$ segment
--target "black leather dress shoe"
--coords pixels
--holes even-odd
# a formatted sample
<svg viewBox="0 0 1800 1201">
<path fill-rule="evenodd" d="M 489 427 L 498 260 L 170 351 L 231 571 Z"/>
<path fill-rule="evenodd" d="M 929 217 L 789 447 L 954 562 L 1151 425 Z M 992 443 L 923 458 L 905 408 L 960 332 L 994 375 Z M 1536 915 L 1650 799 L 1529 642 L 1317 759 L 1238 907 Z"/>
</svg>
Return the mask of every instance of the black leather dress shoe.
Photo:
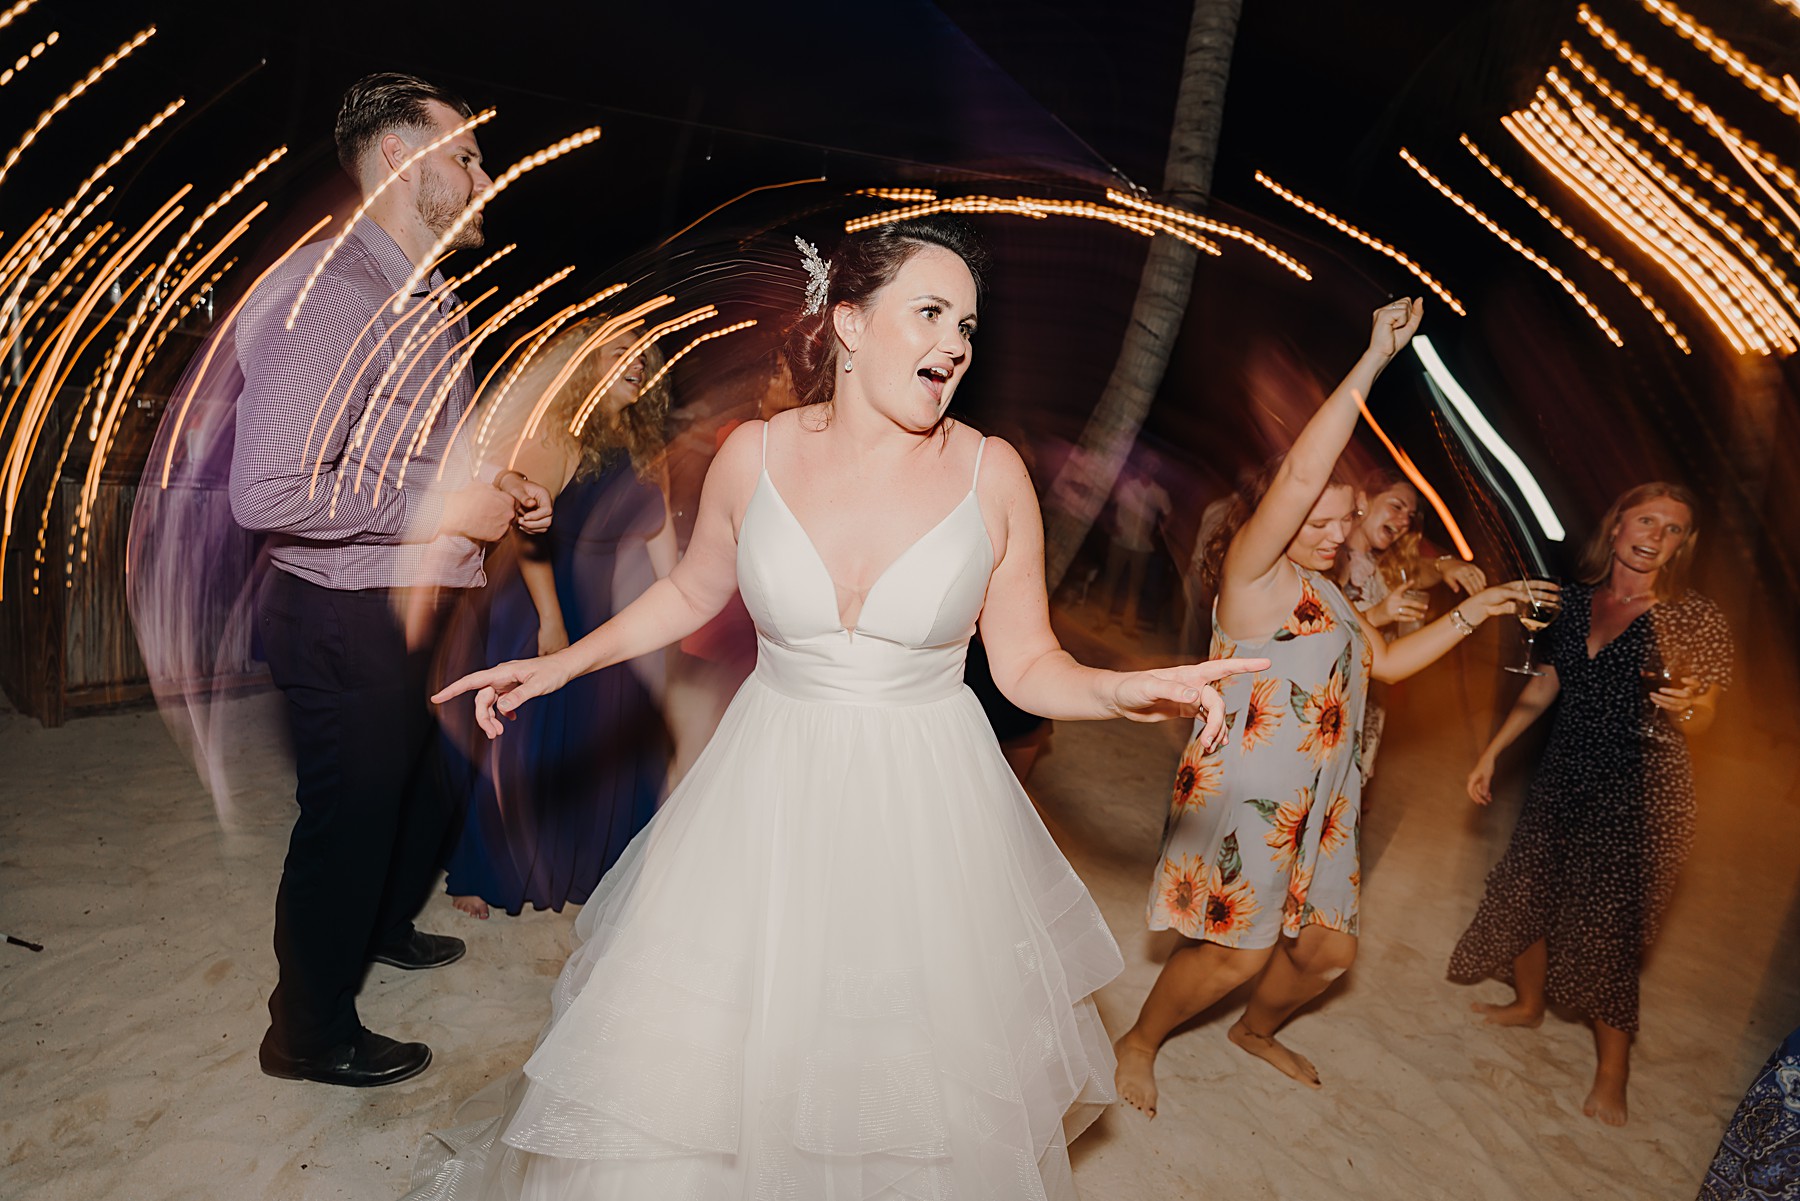
<svg viewBox="0 0 1800 1201">
<path fill-rule="evenodd" d="M 466 945 L 461 939 L 422 932 L 414 929 L 404 941 L 387 945 L 377 950 L 372 957 L 375 962 L 407 970 L 419 970 L 440 967 L 459 960 L 466 953 Z"/>
<path fill-rule="evenodd" d="M 311 1081 L 349 1087 L 372 1087 L 396 1083 L 413 1077 L 424 1071 L 431 1061 L 431 1051 L 427 1045 L 419 1042 L 400 1042 L 363 1029 L 355 1042 L 341 1045 L 321 1054 L 309 1056 L 292 1056 L 277 1048 L 267 1035 L 259 1048 L 259 1062 L 264 1073 L 277 1078 Z"/>
</svg>

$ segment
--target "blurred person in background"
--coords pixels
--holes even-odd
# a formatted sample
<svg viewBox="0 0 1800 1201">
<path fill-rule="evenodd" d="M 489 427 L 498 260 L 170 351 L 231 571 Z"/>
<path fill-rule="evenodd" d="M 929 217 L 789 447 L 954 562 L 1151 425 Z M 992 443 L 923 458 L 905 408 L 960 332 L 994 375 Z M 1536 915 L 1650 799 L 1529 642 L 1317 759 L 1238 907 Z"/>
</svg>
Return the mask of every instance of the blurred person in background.
<svg viewBox="0 0 1800 1201">
<path fill-rule="evenodd" d="M 1120 1097 L 1153 1118 L 1157 1108 L 1154 1060 L 1169 1034 L 1239 986 L 1261 976 L 1247 1008 L 1228 1034 L 1234 1044 L 1312 1088 L 1321 1082 L 1311 1062 L 1274 1039 L 1279 1027 L 1353 965 L 1359 927 L 1361 778 L 1356 752 L 1369 678 L 1401 679 L 1436 661 L 1493 614 L 1510 612 L 1526 594 L 1520 582 L 1481 591 L 1426 628 L 1389 646 L 1358 614 L 1329 576 L 1355 524 L 1354 488 L 1333 477 L 1375 379 L 1410 340 L 1422 317 L 1422 302 L 1401 300 L 1376 311 L 1368 349 L 1279 460 L 1213 535 L 1214 655 L 1260 654 L 1272 661 L 1269 669 L 1231 679 L 1222 690 L 1230 718 L 1226 738 L 1211 746 L 1196 734 L 1182 756 L 1147 912 L 1150 929 L 1174 929 L 1194 941 L 1168 958 L 1135 1023 L 1116 1043 Z"/>
<path fill-rule="evenodd" d="M 1440 583 L 1467 597 L 1487 586 L 1482 569 L 1432 547 L 1417 528 L 1420 498 L 1416 487 L 1395 467 L 1380 467 L 1367 472 L 1356 492 L 1357 521 L 1339 557 L 1335 578 L 1351 603 L 1388 642 L 1416 630 L 1429 610 L 1428 591 Z M 1386 716 L 1380 684 L 1373 687 L 1364 720 L 1361 770 L 1365 784 L 1372 779 Z"/>
<path fill-rule="evenodd" d="M 663 358 L 654 346 L 625 361 L 638 332 L 621 332 L 597 347 L 588 345 L 605 321 L 592 316 L 561 334 L 502 397 L 496 451 L 555 496 L 555 520 L 546 534 L 514 534 L 509 554 L 491 559 L 486 640 L 479 662 L 554 653 L 597 627 L 674 567 L 677 546 L 662 487 L 664 428 L 671 397 L 664 381 L 644 390 Z M 459 841 L 448 861 L 447 889 L 458 909 L 482 919 L 494 905 L 516 916 L 525 905 L 560 911 L 565 903 L 582 904 L 631 839 L 653 817 L 667 770 L 669 742 L 660 708 L 662 685 L 659 660 L 647 659 L 591 673 L 518 716 L 512 737 L 492 744 L 469 800 Z M 565 371 L 571 372 L 548 402 L 535 435 L 517 437 L 536 404 Z M 577 436 L 571 430 L 579 411 L 608 375 L 615 377 Z"/>
<path fill-rule="evenodd" d="M 1128 460 L 1113 495 L 1111 535 L 1101 589 L 1104 609 L 1101 628 L 1116 617 L 1127 636 L 1137 637 L 1146 580 L 1160 527 L 1173 508 L 1169 495 L 1146 466 L 1134 459 Z"/>
<path fill-rule="evenodd" d="M 1633 487 L 1614 501 L 1583 551 L 1578 584 L 1567 589 L 1538 674 L 1529 680 L 1467 779 L 1468 794 L 1478 805 L 1490 804 L 1498 756 L 1558 701 L 1550 735 L 1507 849 L 1488 876 L 1485 896 L 1450 960 L 1449 977 L 1463 984 L 1495 978 L 1512 985 L 1516 996 L 1507 1004 L 1474 1003 L 1491 1025 L 1536 1027 L 1550 1004 L 1574 1009 L 1592 1022 L 1597 1058 L 1595 1081 L 1583 1105 L 1583 1113 L 1613 1127 L 1626 1123 L 1630 1043 L 1639 1026 L 1639 973 L 1693 839 L 1695 802 L 1688 740 L 1709 728 L 1732 673 L 1732 637 L 1718 606 L 1686 585 L 1698 538 L 1695 499 L 1685 486 L 1656 482 Z"/>
</svg>

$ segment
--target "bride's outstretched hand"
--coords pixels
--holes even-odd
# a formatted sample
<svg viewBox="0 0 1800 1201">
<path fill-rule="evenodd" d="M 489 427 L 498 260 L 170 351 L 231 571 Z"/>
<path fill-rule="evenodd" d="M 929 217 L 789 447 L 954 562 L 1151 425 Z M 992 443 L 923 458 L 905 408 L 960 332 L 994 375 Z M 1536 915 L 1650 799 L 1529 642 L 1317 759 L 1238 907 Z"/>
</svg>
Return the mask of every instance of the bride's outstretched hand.
<svg viewBox="0 0 1800 1201">
<path fill-rule="evenodd" d="M 505 730 L 500 716 L 510 717 L 517 708 L 527 700 L 553 692 L 568 682 L 574 674 L 564 651 L 553 654 L 524 660 L 507 661 L 485 670 L 466 675 L 432 696 L 431 703 L 440 704 L 466 693 L 474 691 L 477 722 L 490 739 L 498 736 Z"/>
<path fill-rule="evenodd" d="M 1121 675 L 1115 696 L 1115 703 L 1120 715 L 1138 721 L 1159 721 L 1174 718 L 1190 719 L 1204 715 L 1203 742 L 1209 746 L 1222 732 L 1225 718 L 1224 703 L 1214 685 L 1219 681 L 1234 674 L 1259 672 L 1271 666 L 1267 658 L 1226 658 L 1179 666 L 1128 673 Z"/>
</svg>

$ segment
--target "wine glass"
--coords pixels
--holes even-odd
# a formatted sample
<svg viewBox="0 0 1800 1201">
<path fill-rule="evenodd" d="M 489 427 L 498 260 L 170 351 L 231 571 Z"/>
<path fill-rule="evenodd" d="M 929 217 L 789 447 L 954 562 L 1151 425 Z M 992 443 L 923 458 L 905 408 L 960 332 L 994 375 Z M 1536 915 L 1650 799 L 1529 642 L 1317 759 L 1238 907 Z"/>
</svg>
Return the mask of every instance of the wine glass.
<svg viewBox="0 0 1800 1201">
<path fill-rule="evenodd" d="M 1693 674 L 1691 666 L 1678 652 L 1658 656 L 1658 661 L 1646 665 L 1640 673 L 1647 698 L 1663 688 L 1681 686 L 1684 680 Z"/>
<path fill-rule="evenodd" d="M 1530 676 L 1540 676 L 1545 674 L 1534 665 L 1533 659 L 1536 634 L 1550 624 L 1559 615 L 1561 606 L 1559 594 L 1549 590 L 1538 591 L 1533 588 L 1534 583 L 1557 584 L 1556 580 L 1546 578 L 1536 581 L 1524 581 L 1528 599 L 1517 615 L 1524 632 L 1525 656 L 1523 664 L 1504 668 L 1509 672 Z"/>
</svg>

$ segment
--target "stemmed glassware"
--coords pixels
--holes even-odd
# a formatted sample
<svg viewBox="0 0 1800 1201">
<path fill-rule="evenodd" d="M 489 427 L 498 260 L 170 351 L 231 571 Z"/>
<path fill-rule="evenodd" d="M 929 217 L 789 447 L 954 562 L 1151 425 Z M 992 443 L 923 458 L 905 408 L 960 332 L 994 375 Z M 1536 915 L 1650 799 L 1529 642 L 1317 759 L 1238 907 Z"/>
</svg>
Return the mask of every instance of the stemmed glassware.
<svg viewBox="0 0 1800 1201">
<path fill-rule="evenodd" d="M 1533 659 L 1536 634 L 1550 624 L 1560 614 L 1561 602 L 1557 592 L 1550 589 L 1539 591 L 1533 589 L 1534 583 L 1545 583 L 1554 585 L 1560 582 L 1550 578 L 1541 578 L 1537 581 L 1525 580 L 1528 601 L 1517 614 L 1524 631 L 1525 655 L 1523 664 L 1504 668 L 1510 672 L 1534 677 L 1544 675 L 1543 671 L 1535 666 Z"/>
</svg>

